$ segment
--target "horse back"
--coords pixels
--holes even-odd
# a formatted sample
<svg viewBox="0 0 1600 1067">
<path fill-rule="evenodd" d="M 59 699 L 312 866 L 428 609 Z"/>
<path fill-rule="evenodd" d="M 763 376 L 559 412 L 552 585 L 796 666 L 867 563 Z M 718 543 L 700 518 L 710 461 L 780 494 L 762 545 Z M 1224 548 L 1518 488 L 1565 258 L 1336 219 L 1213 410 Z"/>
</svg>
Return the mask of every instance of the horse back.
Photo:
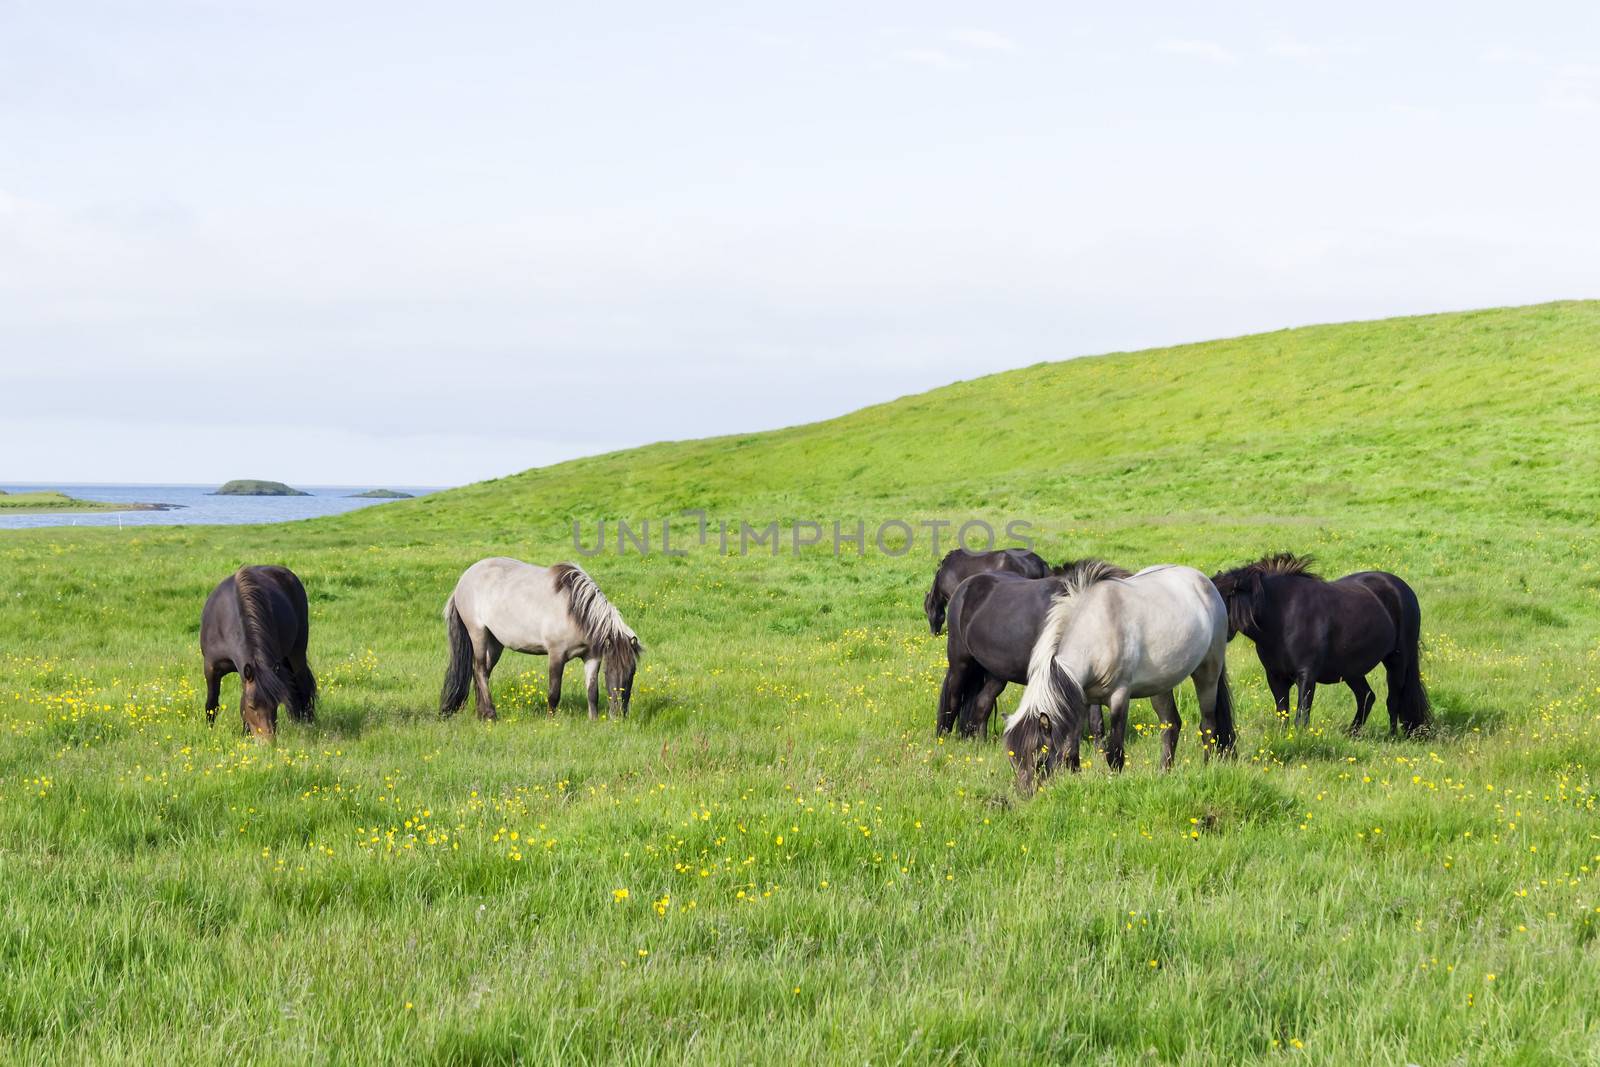
<svg viewBox="0 0 1600 1067">
<path fill-rule="evenodd" d="M 1030 550 L 1018 549 L 1004 549 L 985 552 L 968 552 L 960 549 L 947 555 L 941 564 L 936 581 L 947 597 L 952 597 L 961 584 L 972 577 L 983 574 L 1001 573 L 1029 579 L 1048 578 L 1052 574 L 1048 562 Z"/>
<path fill-rule="evenodd" d="M 990 673 L 1009 682 L 1026 683 L 1030 654 L 1042 630 L 1054 596 L 1060 591 L 1060 583 L 1052 579 L 1026 578 L 1003 572 L 980 573 L 961 583 L 951 601 L 948 618 L 947 655 L 951 663 L 970 656 Z"/>
<path fill-rule="evenodd" d="M 549 568 L 504 557 L 492 557 L 473 564 L 460 577 L 450 600 L 470 632 L 488 631 L 505 647 L 533 654 L 546 654 L 553 648 L 571 649 L 583 645 L 583 630 L 571 614 L 566 596 L 558 588 Z"/>
<path fill-rule="evenodd" d="M 248 656 L 252 650 L 245 615 L 247 610 L 254 612 L 259 624 L 255 630 L 271 647 L 259 650 L 278 659 L 293 652 L 303 653 L 308 639 L 309 611 L 306 592 L 298 576 L 285 567 L 268 565 L 243 567 L 217 584 L 208 598 L 202 613 L 201 628 L 202 649 L 208 657 L 225 656 L 238 660 Z M 242 602 L 239 581 L 243 576 L 252 604 L 248 610 Z"/>
<path fill-rule="evenodd" d="M 1168 564 L 1146 568 L 1127 579 L 1100 582 L 1083 591 L 1062 635 L 1062 650 L 1070 650 L 1071 668 L 1093 700 L 1123 688 L 1136 697 L 1170 691 L 1177 682 L 1191 675 L 1205 658 L 1223 647 L 1226 641 L 1226 613 L 1220 597 L 1210 579 L 1192 568 Z"/>
</svg>

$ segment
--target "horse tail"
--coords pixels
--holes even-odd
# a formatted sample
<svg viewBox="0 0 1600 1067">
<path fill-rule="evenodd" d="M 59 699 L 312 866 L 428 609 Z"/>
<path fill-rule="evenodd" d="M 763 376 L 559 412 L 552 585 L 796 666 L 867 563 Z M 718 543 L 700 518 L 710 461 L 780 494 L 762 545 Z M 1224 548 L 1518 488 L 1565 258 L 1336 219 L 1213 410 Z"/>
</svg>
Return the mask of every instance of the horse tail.
<svg viewBox="0 0 1600 1067">
<path fill-rule="evenodd" d="M 466 701 L 471 676 L 472 644 L 452 595 L 445 606 L 444 613 L 447 628 L 450 656 L 440 698 L 440 716 L 448 716 L 459 710 Z"/>
<path fill-rule="evenodd" d="M 314 718 L 319 690 L 316 679 L 302 652 L 298 664 L 293 666 L 292 681 L 296 698 L 296 707 L 291 709 L 295 717 L 304 721 L 309 721 Z"/>
<path fill-rule="evenodd" d="M 1233 700 L 1224 656 L 1224 661 L 1219 672 L 1214 715 L 1215 735 L 1213 739 L 1218 754 L 1224 756 L 1232 755 L 1235 751 L 1236 739 Z"/>
<path fill-rule="evenodd" d="M 944 734 L 960 728 L 964 729 L 974 713 L 978 688 L 972 684 L 971 671 L 959 671 L 952 667 L 947 669 L 941 688 L 935 733 Z"/>
<path fill-rule="evenodd" d="M 1420 635 L 1420 605 L 1413 591 L 1402 582 L 1400 652 L 1404 659 L 1404 665 L 1399 674 L 1398 692 L 1391 680 L 1389 702 L 1392 713 L 1398 717 L 1406 733 L 1410 736 L 1426 731 L 1431 721 L 1431 704 L 1420 673 L 1421 640 Z"/>
<path fill-rule="evenodd" d="M 1024 792 L 1031 791 L 1036 773 L 1048 774 L 1057 764 L 1074 725 L 1080 724 L 1087 711 L 1085 696 L 1080 686 L 1057 662 L 1056 655 L 1061 638 L 1070 619 L 1071 598 L 1068 593 L 1055 598 L 1031 653 L 1026 687 L 1017 709 L 1007 720 L 1005 735 L 1007 749 L 1017 770 L 1018 785 Z"/>
<path fill-rule="evenodd" d="M 289 659 L 291 688 L 293 699 L 289 711 L 297 720 L 310 721 L 314 719 L 318 695 L 318 684 L 306 658 L 309 638 L 309 608 L 308 599 L 303 583 L 293 572 L 286 572 L 290 598 L 296 613 L 297 628 Z"/>
<path fill-rule="evenodd" d="M 957 710 L 954 724 L 965 736 L 989 735 L 990 720 L 986 718 L 982 723 L 977 720 L 978 698 L 991 678 L 981 667 L 964 673 L 958 683 L 960 687 L 953 695 Z"/>
</svg>

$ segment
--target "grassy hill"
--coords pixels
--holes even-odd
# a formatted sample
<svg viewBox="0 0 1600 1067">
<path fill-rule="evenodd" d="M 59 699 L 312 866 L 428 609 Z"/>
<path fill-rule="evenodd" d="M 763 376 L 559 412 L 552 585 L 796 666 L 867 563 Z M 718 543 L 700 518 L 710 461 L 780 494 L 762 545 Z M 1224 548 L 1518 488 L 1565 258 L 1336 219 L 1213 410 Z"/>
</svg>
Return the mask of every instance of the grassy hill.
<svg viewBox="0 0 1600 1067">
<path fill-rule="evenodd" d="M 1600 979 L 1600 815 L 1593 800 L 1600 729 L 1600 396 L 1600 303 L 1586 302 L 1321 327 L 1030 367 L 773 433 L 653 445 L 327 519 L 278 526 L 0 532 L 0 958 L 0 1055 L 24 1061 L 150 1058 L 475 1063 L 603 1060 L 1025 1062 L 1068 1059 L 1229 1063 L 1304 1055 L 1316 1062 L 1592 1062 L 1600 1050 L 1591 997 Z M 1019 803 L 997 745 L 934 741 L 931 725 L 944 652 L 918 611 L 932 568 L 925 539 L 904 556 L 802 553 L 602 555 L 583 561 L 649 646 L 629 721 L 588 723 L 575 667 L 557 720 L 543 715 L 544 660 L 507 656 L 496 674 L 501 723 L 434 717 L 445 652 L 439 610 L 461 568 L 487 554 L 573 559 L 572 522 L 591 545 L 598 520 L 657 523 L 687 507 L 751 525 L 902 520 L 1027 520 L 1047 557 L 1099 554 L 1131 566 L 1171 560 L 1211 569 L 1283 547 L 1316 553 L 1325 573 L 1391 568 L 1417 587 L 1439 730 L 1425 742 L 1344 736 L 1349 693 L 1323 687 L 1309 732 L 1278 722 L 1251 647 L 1230 649 L 1242 735 L 1236 764 L 1203 766 L 1188 730 L 1173 775 L 1156 775 L 1154 736 L 1133 740 L 1127 774 L 1111 779 L 1099 765 Z M 287 723 L 273 749 L 238 738 L 236 712 L 204 727 L 196 630 L 205 593 L 241 562 L 284 562 L 306 579 L 324 707 L 315 727 Z"/>
</svg>

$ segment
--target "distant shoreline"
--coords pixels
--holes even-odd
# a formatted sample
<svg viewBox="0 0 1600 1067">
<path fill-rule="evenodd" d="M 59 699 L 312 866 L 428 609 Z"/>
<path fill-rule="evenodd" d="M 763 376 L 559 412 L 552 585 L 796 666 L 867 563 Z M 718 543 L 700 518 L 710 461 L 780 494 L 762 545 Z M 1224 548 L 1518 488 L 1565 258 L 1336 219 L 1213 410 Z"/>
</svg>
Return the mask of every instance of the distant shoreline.
<svg viewBox="0 0 1600 1067">
<path fill-rule="evenodd" d="M 0 514 L 29 514 L 67 512 L 112 512 L 167 511 L 182 509 L 186 505 L 167 503 L 118 502 L 87 500 L 71 497 L 61 492 L 48 490 L 28 493 L 0 493 Z"/>
</svg>

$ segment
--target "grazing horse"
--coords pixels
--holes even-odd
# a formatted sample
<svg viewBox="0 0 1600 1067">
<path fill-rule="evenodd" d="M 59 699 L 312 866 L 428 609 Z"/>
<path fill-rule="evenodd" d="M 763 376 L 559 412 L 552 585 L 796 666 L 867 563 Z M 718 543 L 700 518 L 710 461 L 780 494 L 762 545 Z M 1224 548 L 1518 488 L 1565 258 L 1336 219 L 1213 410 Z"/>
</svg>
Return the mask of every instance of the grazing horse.
<svg viewBox="0 0 1600 1067">
<path fill-rule="evenodd" d="M 937 637 L 944 628 L 949 601 L 963 581 L 979 573 L 1001 572 L 1032 579 L 1042 579 L 1050 576 L 1053 570 L 1043 558 L 1028 550 L 1014 548 L 985 552 L 971 552 L 965 549 L 952 550 L 941 561 L 924 603 L 925 613 L 932 634 Z"/>
<path fill-rule="evenodd" d="M 1229 612 L 1229 637 L 1240 631 L 1254 642 L 1279 712 L 1287 715 L 1291 684 L 1298 688 L 1295 723 L 1308 726 L 1316 685 L 1344 681 L 1355 697 L 1356 711 L 1348 732 L 1358 734 L 1377 699 L 1365 676 L 1381 662 L 1386 670 L 1391 735 L 1402 729 L 1409 735 L 1424 730 L 1430 721 L 1430 704 L 1420 673 L 1420 607 L 1414 591 L 1395 574 L 1367 570 L 1329 582 L 1310 572 L 1311 559 L 1283 552 L 1216 575 L 1213 580 Z"/>
<path fill-rule="evenodd" d="M 1127 578 L 1131 572 L 1100 560 L 1082 559 L 1054 567 L 1052 577 L 1032 580 L 1001 571 L 975 575 L 962 583 L 948 604 L 947 671 L 941 692 L 936 728 L 940 735 L 958 726 L 963 737 L 986 734 L 996 703 L 1007 683 L 1026 683 L 1029 657 L 1043 627 L 1054 596 L 1063 591 L 1063 580 L 1087 584 L 1108 578 Z M 1104 739 L 1100 705 L 1092 705 L 1089 712 L 1089 734 Z"/>
<path fill-rule="evenodd" d="M 306 660 L 309 622 L 308 600 L 302 582 L 292 571 L 280 566 L 244 566 L 218 584 L 210 594 L 202 612 L 200 636 L 207 690 L 205 709 L 208 723 L 214 725 L 219 702 L 221 677 L 236 672 L 241 676 L 240 709 L 245 731 L 264 738 L 275 735 L 278 705 L 286 705 L 292 717 L 302 721 L 312 721 L 318 687 Z"/>
<path fill-rule="evenodd" d="M 1186 677 L 1193 679 L 1201 711 L 1201 736 L 1206 752 L 1230 753 L 1234 744 L 1231 696 L 1226 675 L 1227 615 L 1222 599 L 1209 579 L 1191 568 L 1170 564 L 1146 568 L 1127 578 L 1092 582 L 1068 581 L 1052 602 L 1044 627 L 1030 655 L 1027 686 L 1017 709 L 1007 721 L 1005 740 L 1015 765 L 1019 790 L 1030 793 L 1038 776 L 1049 774 L 1065 757 L 1071 770 L 1079 770 L 1079 744 L 1089 702 L 1107 704 L 1106 760 L 1112 771 L 1121 770 L 1129 699 L 1150 697 L 1163 724 L 1161 767 L 1171 768 L 1181 726 L 1172 690 Z"/>
<path fill-rule="evenodd" d="M 465 703 L 470 679 L 474 686 L 479 718 L 496 718 L 489 677 L 504 649 L 549 657 L 548 707 L 553 716 L 559 705 L 563 669 L 569 658 L 583 658 L 589 719 L 598 717 L 598 677 L 603 662 L 606 674 L 609 712 L 627 716 L 641 644 L 620 614 L 583 570 L 570 562 L 546 568 L 499 556 L 479 561 L 464 571 L 444 609 L 450 647 L 450 659 L 441 694 L 440 715 L 451 715 Z"/>
</svg>

